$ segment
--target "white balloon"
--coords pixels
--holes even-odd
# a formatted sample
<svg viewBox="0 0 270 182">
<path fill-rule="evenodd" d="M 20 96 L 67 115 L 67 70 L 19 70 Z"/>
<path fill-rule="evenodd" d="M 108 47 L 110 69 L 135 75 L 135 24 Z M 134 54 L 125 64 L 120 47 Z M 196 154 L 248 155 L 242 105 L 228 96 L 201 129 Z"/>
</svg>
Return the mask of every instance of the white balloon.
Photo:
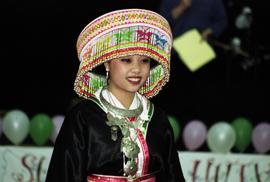
<svg viewBox="0 0 270 182">
<path fill-rule="evenodd" d="M 3 123 L 2 118 L 0 118 L 0 136 L 1 138 L 2 131 L 2 127 Z"/>
<path fill-rule="evenodd" d="M 3 120 L 3 132 L 6 136 L 13 144 L 17 145 L 23 142 L 23 141 L 26 137 L 28 135 L 29 129 L 29 125 L 30 125 L 29 121 L 29 117 L 23 111 L 19 110 L 12 110 L 8 112 L 7 112 L 4 117 Z"/>
<path fill-rule="evenodd" d="M 250 28 L 252 22 L 252 18 L 251 13 L 252 15 L 252 10 L 248 7 L 244 7 L 242 10 L 241 14 L 238 14 L 240 15 L 236 18 L 235 22 L 235 26 L 239 29 L 246 29 Z"/>
<path fill-rule="evenodd" d="M 209 148 L 212 152 L 223 153 L 228 153 L 234 145 L 236 140 L 236 135 L 235 131 L 231 125 L 226 122 L 223 121 L 215 123 L 213 126 L 212 125 L 208 131 L 207 138 L 207 144 Z"/>
</svg>

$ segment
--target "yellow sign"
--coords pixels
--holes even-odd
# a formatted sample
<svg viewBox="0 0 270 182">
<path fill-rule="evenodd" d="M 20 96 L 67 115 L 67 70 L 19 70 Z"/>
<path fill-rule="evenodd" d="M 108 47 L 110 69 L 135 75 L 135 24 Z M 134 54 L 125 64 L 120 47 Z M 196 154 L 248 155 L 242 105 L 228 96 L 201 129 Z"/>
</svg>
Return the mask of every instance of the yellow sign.
<svg viewBox="0 0 270 182">
<path fill-rule="evenodd" d="M 193 29 L 187 32 L 186 32 L 182 35 L 174 39 L 173 44 L 173 46 L 184 63 L 190 70 L 191 71 L 196 71 L 204 65 L 213 60 L 216 56 L 215 52 L 214 51 L 207 41 L 202 40 L 202 38 L 200 34 L 197 29 Z"/>
</svg>

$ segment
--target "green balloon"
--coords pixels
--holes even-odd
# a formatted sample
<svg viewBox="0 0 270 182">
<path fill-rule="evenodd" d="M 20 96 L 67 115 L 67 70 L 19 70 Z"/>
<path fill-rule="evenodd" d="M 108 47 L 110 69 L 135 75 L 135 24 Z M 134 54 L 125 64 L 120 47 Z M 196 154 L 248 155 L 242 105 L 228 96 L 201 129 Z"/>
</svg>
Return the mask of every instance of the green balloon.
<svg viewBox="0 0 270 182">
<path fill-rule="evenodd" d="M 173 130 L 175 143 L 177 141 L 180 135 L 180 129 L 181 131 L 180 125 L 178 121 L 175 117 L 171 116 L 168 116 L 168 119 Z"/>
<path fill-rule="evenodd" d="M 251 122 L 247 119 L 243 117 L 237 117 L 239 118 L 235 118 L 232 122 L 232 127 L 234 128 L 236 135 L 236 142 L 234 148 L 241 152 L 244 152 L 249 145 L 251 141 L 252 129 L 253 128 Z"/>
<path fill-rule="evenodd" d="M 49 139 L 52 133 L 53 129 L 53 124 L 52 120 L 48 115 L 44 114 L 40 113 L 42 114 L 37 114 L 33 116 L 30 122 L 30 135 L 33 141 L 38 145 L 44 145 Z"/>
</svg>

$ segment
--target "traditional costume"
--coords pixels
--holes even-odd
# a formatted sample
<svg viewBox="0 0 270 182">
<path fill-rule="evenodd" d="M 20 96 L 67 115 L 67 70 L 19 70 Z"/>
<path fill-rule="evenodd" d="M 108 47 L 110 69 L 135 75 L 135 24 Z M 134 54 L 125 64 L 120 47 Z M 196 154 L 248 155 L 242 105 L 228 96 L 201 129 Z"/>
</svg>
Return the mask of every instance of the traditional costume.
<svg viewBox="0 0 270 182">
<path fill-rule="evenodd" d="M 153 105 L 148 99 L 154 96 L 159 92 L 169 79 L 170 54 L 172 43 L 171 30 L 167 21 L 157 13 L 148 10 L 138 9 L 128 9 L 110 12 L 90 22 L 83 30 L 79 36 L 77 43 L 78 57 L 81 62 L 74 86 L 75 93 L 86 99 L 71 109 L 67 115 L 57 138 L 47 174 L 46 182 L 61 181 L 115 182 L 126 182 L 130 181 L 143 182 L 179 182 L 184 181 L 177 152 L 174 141 L 173 132 L 166 115 L 161 108 Z M 125 108 L 117 98 L 106 88 L 107 82 L 105 76 L 95 72 L 95 68 L 110 60 L 131 55 L 145 55 L 160 63 L 151 68 L 149 78 L 136 94 L 129 109 Z"/>
</svg>

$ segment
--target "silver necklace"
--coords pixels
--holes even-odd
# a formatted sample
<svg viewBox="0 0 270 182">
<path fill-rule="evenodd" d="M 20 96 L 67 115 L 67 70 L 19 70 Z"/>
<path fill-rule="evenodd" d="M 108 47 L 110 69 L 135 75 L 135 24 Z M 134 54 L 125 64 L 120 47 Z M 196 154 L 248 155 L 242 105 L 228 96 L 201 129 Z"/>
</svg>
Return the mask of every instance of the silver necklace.
<svg viewBox="0 0 270 182">
<path fill-rule="evenodd" d="M 100 94 L 100 99 L 102 103 L 107 109 L 108 111 L 113 113 L 119 116 L 124 117 L 137 117 L 141 114 L 143 110 L 143 106 L 141 100 L 140 103 L 137 109 L 130 110 L 128 109 L 122 109 L 114 106 L 106 100 L 103 96 L 102 91 Z"/>
<path fill-rule="evenodd" d="M 118 108 L 114 106 L 105 99 L 102 94 L 103 88 L 100 94 L 100 99 L 103 105 L 107 108 L 108 112 L 107 113 L 107 117 L 108 121 L 106 121 L 106 123 L 111 129 L 111 140 L 116 141 L 118 137 L 118 129 L 119 127 L 123 136 L 121 143 L 120 151 L 124 154 L 124 158 L 127 158 L 126 162 L 124 159 L 125 166 L 124 169 L 124 176 L 128 176 L 129 179 L 132 179 L 136 177 L 135 175 L 136 175 L 138 168 L 136 162 L 136 160 L 140 151 L 140 149 L 138 145 L 135 141 L 136 139 L 131 140 L 129 128 L 137 128 L 139 124 L 138 120 L 138 116 L 142 113 L 143 109 L 142 103 L 140 99 L 139 98 L 140 103 L 137 109 L 135 109 L 131 110 Z M 133 122 L 128 122 L 128 117 L 135 117 L 137 120 Z M 110 113 L 114 113 L 117 116 L 121 116 L 119 117 L 115 117 Z"/>
</svg>

